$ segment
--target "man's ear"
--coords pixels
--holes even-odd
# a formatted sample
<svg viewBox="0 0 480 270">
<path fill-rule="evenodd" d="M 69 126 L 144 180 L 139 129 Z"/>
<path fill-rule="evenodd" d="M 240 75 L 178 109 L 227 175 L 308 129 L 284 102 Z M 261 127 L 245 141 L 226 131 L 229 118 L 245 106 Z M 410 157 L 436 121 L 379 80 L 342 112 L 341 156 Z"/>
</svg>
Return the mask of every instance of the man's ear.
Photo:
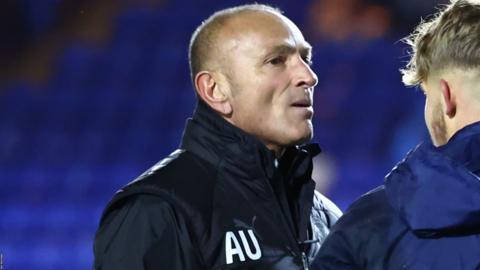
<svg viewBox="0 0 480 270">
<path fill-rule="evenodd" d="M 203 71 L 198 73 L 195 77 L 195 84 L 196 90 L 201 99 L 206 102 L 211 108 L 223 115 L 230 115 L 232 112 L 232 107 L 230 101 L 228 97 L 227 89 L 219 83 L 219 78 L 214 78 L 219 74 L 214 74 L 207 71 Z"/>
<path fill-rule="evenodd" d="M 445 107 L 445 112 L 449 118 L 453 118 L 456 114 L 456 102 L 454 94 L 452 92 L 449 84 L 447 80 L 441 79 L 440 82 L 440 87 L 444 101 Z"/>
</svg>

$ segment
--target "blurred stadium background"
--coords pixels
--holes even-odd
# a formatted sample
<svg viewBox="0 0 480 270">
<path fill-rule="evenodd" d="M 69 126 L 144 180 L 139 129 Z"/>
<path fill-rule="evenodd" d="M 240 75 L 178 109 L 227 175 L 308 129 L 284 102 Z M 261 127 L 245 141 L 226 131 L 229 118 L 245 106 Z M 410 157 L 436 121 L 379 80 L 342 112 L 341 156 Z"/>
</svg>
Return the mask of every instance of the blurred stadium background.
<svg viewBox="0 0 480 270">
<path fill-rule="evenodd" d="M 178 146 L 186 118 L 191 115 L 195 102 L 188 75 L 187 50 L 189 37 L 197 25 L 215 10 L 251 1 L 136 0 L 126 1 L 104 0 L 1 0 L 0 8 L 0 252 L 3 256 L 3 269 L 90 269 L 92 261 L 92 241 L 102 209 L 114 192 Z M 303 30 L 306 37 L 314 46 L 314 69 L 320 78 L 315 95 L 315 140 L 323 147 L 323 155 L 316 160 L 315 174 L 318 188 L 344 209 L 359 195 L 382 183 L 384 174 L 411 148 L 428 137 L 423 122 L 423 95 L 417 90 L 403 87 L 398 69 L 408 60 L 405 45 L 398 41 L 410 32 L 422 16 L 432 13 L 439 1 L 431 0 L 267 0 L 260 1 L 280 8 Z"/>
</svg>

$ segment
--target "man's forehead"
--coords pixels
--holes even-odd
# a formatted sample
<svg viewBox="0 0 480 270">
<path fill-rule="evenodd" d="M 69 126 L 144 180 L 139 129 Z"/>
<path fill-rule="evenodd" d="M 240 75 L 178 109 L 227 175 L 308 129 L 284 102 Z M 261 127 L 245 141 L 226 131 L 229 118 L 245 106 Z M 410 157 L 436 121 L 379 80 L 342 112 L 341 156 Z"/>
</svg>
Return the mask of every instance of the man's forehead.
<svg viewBox="0 0 480 270">
<path fill-rule="evenodd" d="M 283 53 L 287 54 L 297 52 L 297 51 L 304 54 L 310 54 L 312 50 L 312 46 L 307 42 L 304 39 L 302 42 L 298 42 L 294 43 L 289 40 L 285 40 L 284 42 L 281 42 L 266 48 L 265 49 L 269 52 L 274 52 L 283 54 Z"/>
<path fill-rule="evenodd" d="M 294 23 L 282 15 L 264 11 L 259 11 L 246 14 L 239 15 L 226 25 L 221 36 L 225 45 L 231 49 L 241 46 L 253 45 L 257 46 L 261 44 L 262 48 L 257 49 L 280 49 L 285 50 L 289 49 L 304 50 L 310 50 L 311 46 L 304 38 L 302 33 Z"/>
</svg>

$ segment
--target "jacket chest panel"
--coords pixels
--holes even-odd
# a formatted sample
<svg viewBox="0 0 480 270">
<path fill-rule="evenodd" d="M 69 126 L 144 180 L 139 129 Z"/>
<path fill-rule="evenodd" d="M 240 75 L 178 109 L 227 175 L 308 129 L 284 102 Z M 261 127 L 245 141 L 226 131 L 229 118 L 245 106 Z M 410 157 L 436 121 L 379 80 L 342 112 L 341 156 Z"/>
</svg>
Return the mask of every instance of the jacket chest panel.
<svg viewBox="0 0 480 270">
<path fill-rule="evenodd" d="M 295 240 L 283 223 L 280 210 L 273 194 L 266 198 L 266 191 L 257 192 L 255 186 L 233 188 L 227 183 L 218 185 L 214 195 L 213 210 L 210 222 L 207 226 L 209 229 L 209 233 L 202 243 L 206 263 L 213 269 L 245 269 L 245 267 L 255 269 L 274 269 L 273 265 L 281 265 L 283 270 L 288 266 L 290 270 L 294 266 L 298 267 L 298 261 Z M 236 186 L 243 183 L 236 182 Z"/>
<path fill-rule="evenodd" d="M 251 208 L 251 214 L 244 213 L 243 217 L 220 213 L 216 213 L 212 221 L 210 235 L 203 244 L 204 250 L 208 250 L 205 260 L 211 269 L 245 269 L 245 267 L 256 269 L 276 269 L 270 267 L 282 261 L 282 265 L 288 262 L 292 267 L 297 258 L 294 249 L 285 238 L 285 232 L 272 220 L 260 216 L 258 212 Z"/>
</svg>

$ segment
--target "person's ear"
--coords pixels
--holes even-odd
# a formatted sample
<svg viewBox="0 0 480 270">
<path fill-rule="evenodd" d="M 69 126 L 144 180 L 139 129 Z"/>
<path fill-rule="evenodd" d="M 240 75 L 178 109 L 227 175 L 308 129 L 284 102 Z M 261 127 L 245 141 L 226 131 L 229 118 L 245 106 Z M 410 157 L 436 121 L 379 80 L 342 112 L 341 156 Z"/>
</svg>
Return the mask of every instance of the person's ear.
<svg viewBox="0 0 480 270">
<path fill-rule="evenodd" d="M 232 114 L 232 107 L 230 101 L 228 97 L 227 86 L 219 83 L 219 79 L 217 75 L 207 71 L 203 71 L 198 73 L 195 77 L 195 84 L 196 90 L 201 99 L 206 102 L 210 107 L 221 114 L 226 116 Z"/>
<path fill-rule="evenodd" d="M 451 90 L 451 88 L 447 80 L 441 79 L 440 82 L 440 87 L 445 106 L 445 112 L 449 118 L 453 118 L 456 114 L 456 102 L 454 94 Z"/>
</svg>

